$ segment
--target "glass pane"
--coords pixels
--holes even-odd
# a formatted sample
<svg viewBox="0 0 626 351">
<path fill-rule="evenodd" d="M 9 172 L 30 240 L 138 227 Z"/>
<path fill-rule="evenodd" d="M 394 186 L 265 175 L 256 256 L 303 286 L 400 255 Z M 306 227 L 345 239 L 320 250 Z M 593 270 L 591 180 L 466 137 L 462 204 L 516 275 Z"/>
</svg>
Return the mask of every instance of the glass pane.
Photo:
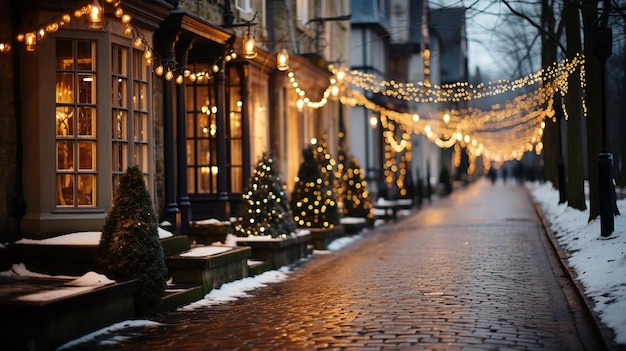
<svg viewBox="0 0 626 351">
<path fill-rule="evenodd" d="M 133 52 L 133 73 L 134 79 L 144 81 L 146 80 L 146 67 L 143 63 L 143 57 L 144 53 L 141 51 L 136 50 L 134 51 Z"/>
<path fill-rule="evenodd" d="M 57 69 L 64 70 L 68 70 L 73 69 L 74 60 L 73 49 L 73 44 L 72 40 L 58 39 L 56 42 L 56 47 Z"/>
<path fill-rule="evenodd" d="M 197 140 L 197 154 L 196 156 L 198 161 L 198 165 L 209 165 L 211 160 L 211 158 L 209 146 L 209 140 L 204 139 L 206 140 Z M 189 165 L 193 164 L 188 162 Z"/>
<path fill-rule="evenodd" d="M 139 163 L 138 164 L 140 165 L 141 169 L 147 172 L 149 170 L 148 165 L 149 160 L 148 158 L 149 152 L 148 154 L 149 147 L 148 149 L 148 144 L 141 144 L 141 158 Z"/>
<path fill-rule="evenodd" d="M 74 187 L 74 175 L 70 174 L 57 174 L 57 206 L 70 206 L 74 205 L 74 195 L 73 191 Z"/>
<path fill-rule="evenodd" d="M 79 170 L 95 170 L 95 142 L 89 141 L 79 141 Z"/>
<path fill-rule="evenodd" d="M 57 140 L 57 170 L 65 170 L 67 171 L 74 170 L 74 142 L 70 140 Z"/>
<path fill-rule="evenodd" d="M 126 126 L 127 116 L 127 111 L 119 110 L 113 110 L 112 127 L 112 136 L 114 139 L 127 140 Z"/>
<path fill-rule="evenodd" d="M 187 140 L 186 145 L 186 161 L 187 165 L 195 165 L 194 154 L 194 140 Z M 200 144 L 203 141 L 199 141 Z"/>
<path fill-rule="evenodd" d="M 119 186 L 119 181 L 120 175 L 118 175 L 114 174 L 112 177 L 112 198 L 114 199 L 117 193 Z"/>
<path fill-rule="evenodd" d="M 128 54 L 128 49 L 124 47 L 117 45 L 113 45 L 112 52 L 112 64 L 113 66 L 112 73 L 122 76 L 127 77 L 128 75 L 128 58 L 127 60 Z"/>
<path fill-rule="evenodd" d="M 112 102 L 113 106 L 122 107 L 127 107 L 127 79 L 119 77 L 113 77 L 112 80 L 113 91 L 112 89 L 113 95 Z"/>
<path fill-rule="evenodd" d="M 70 136 L 74 135 L 74 122 L 73 118 L 74 112 L 74 106 L 58 106 L 56 109 L 56 136 Z"/>
<path fill-rule="evenodd" d="M 78 174 L 78 205 L 93 205 L 95 199 L 94 198 L 95 179 L 95 175 L 91 174 Z"/>
<path fill-rule="evenodd" d="M 124 143 L 114 143 L 112 152 L 113 152 L 113 160 L 112 168 L 114 172 L 123 172 L 128 168 L 127 152 L 128 144 Z"/>
<path fill-rule="evenodd" d="M 147 114 L 143 113 L 135 113 L 134 118 L 134 140 L 139 141 L 147 141 Z"/>
<path fill-rule="evenodd" d="M 95 58 L 95 42 L 90 41 L 86 41 L 78 40 L 77 43 L 77 61 L 78 65 L 77 69 L 79 70 L 96 71 Z"/>
<path fill-rule="evenodd" d="M 242 134 L 241 115 L 241 113 L 239 113 L 231 112 L 230 117 L 230 138 L 241 138 Z"/>
<path fill-rule="evenodd" d="M 240 167 L 232 167 L 231 170 L 231 192 L 240 193 L 238 192 L 243 192 L 242 186 L 243 182 L 242 177 L 243 177 L 242 172 L 242 168 Z"/>
<path fill-rule="evenodd" d="M 194 116 L 195 118 L 195 113 L 191 112 L 186 114 L 186 119 L 185 124 L 186 130 L 186 134 L 188 138 L 191 138 L 195 136 L 194 131 L 195 123 Z"/>
<path fill-rule="evenodd" d="M 95 74 L 78 74 L 79 93 L 78 98 L 78 103 L 91 104 L 96 104 L 96 90 L 94 89 L 95 85 Z"/>
<path fill-rule="evenodd" d="M 66 103 L 70 104 L 74 103 L 74 93 L 75 89 L 74 84 L 74 75 L 71 73 L 61 73 L 57 72 L 56 77 L 56 103 Z"/>
<path fill-rule="evenodd" d="M 196 179 L 195 174 L 195 168 L 188 168 L 187 171 L 187 192 L 191 194 L 196 193 L 195 180 Z"/>
<path fill-rule="evenodd" d="M 96 136 L 96 129 L 95 116 L 96 112 L 94 107 L 79 107 L 78 132 L 80 136 Z"/>
<path fill-rule="evenodd" d="M 231 165 L 241 165 L 242 159 L 242 140 L 240 139 L 231 139 Z"/>
<path fill-rule="evenodd" d="M 145 94 L 147 85 L 143 83 L 135 82 L 134 84 L 133 105 L 135 109 L 144 110 L 146 109 L 146 98 Z"/>
</svg>

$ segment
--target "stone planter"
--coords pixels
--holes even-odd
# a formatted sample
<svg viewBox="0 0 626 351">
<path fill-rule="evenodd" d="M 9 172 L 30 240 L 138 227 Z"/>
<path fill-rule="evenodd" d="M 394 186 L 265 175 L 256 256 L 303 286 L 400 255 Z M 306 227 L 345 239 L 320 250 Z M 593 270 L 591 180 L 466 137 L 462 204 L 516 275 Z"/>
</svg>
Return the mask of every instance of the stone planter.
<svg viewBox="0 0 626 351">
<path fill-rule="evenodd" d="M 257 237 L 239 237 L 235 239 L 238 246 L 246 246 L 250 247 L 252 251 L 251 258 L 256 260 L 260 260 L 270 262 L 272 270 L 292 264 L 299 260 L 308 256 L 308 251 L 307 247 L 310 240 L 311 234 L 307 231 L 299 231 L 295 234 L 293 234 L 289 237 L 285 238 Z"/>
<path fill-rule="evenodd" d="M 329 244 L 333 241 L 344 236 L 345 236 L 345 229 L 343 225 L 338 225 L 333 228 L 311 228 L 307 229 L 311 232 L 311 236 L 310 243 L 314 249 L 319 250 L 326 250 Z"/>
<path fill-rule="evenodd" d="M 352 235 L 356 234 L 360 232 L 366 228 L 372 228 L 374 223 L 373 219 L 352 217 L 343 217 L 341 223 L 344 228 L 346 235 Z"/>
<path fill-rule="evenodd" d="M 189 229 L 189 239 L 198 244 L 210 245 L 217 242 L 225 243 L 227 235 L 230 231 L 230 222 L 211 220 L 212 221 L 191 222 Z"/>
<path fill-rule="evenodd" d="M 205 294 L 214 289 L 219 288 L 222 284 L 248 277 L 248 268 L 247 261 L 251 254 L 250 248 L 244 247 L 209 246 L 207 247 L 197 247 L 193 248 L 187 252 L 174 256 L 167 256 L 167 264 L 168 270 L 173 279 L 173 284 L 178 285 L 201 285 Z"/>
</svg>

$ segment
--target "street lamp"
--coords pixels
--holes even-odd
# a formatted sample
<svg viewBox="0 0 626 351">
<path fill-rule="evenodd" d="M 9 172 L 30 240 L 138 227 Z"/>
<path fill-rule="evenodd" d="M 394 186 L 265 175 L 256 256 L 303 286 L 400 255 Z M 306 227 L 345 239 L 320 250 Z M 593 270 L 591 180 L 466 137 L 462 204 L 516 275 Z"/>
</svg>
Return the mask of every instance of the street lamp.
<svg viewBox="0 0 626 351">
<path fill-rule="evenodd" d="M 599 179 L 601 230 L 601 236 L 606 237 L 611 235 L 614 230 L 613 205 L 612 196 L 612 183 L 611 174 L 613 162 L 613 155 L 608 151 L 607 138 L 606 93 L 606 62 L 612 53 L 612 30 L 608 26 L 608 20 L 609 0 L 604 0 L 604 12 L 594 30 L 594 51 L 601 63 L 601 90 L 602 108 L 601 112 L 602 128 L 602 148 L 598 157 Z"/>
</svg>

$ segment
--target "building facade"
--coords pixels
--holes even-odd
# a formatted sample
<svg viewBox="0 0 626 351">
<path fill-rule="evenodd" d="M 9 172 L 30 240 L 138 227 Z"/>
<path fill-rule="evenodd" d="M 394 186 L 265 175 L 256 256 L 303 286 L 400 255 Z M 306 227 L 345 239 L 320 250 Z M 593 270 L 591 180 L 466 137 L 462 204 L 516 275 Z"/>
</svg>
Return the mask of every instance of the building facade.
<svg viewBox="0 0 626 351">
<path fill-rule="evenodd" d="M 30 2 L 28 6 L 5 0 L 1 3 L 10 11 L 2 13 L 0 66 L 12 84 L 2 84 L 0 111 L 4 137 L 0 142 L 3 184 L 0 188 L 0 242 L 11 242 L 21 238 L 43 238 L 72 232 L 99 231 L 113 203 L 119 178 L 129 166 L 141 168 L 161 219 L 176 223 L 179 234 L 185 234 L 190 221 L 208 218 L 229 219 L 236 209 L 258 155 L 268 150 L 276 154 L 287 184 L 291 187 L 299 165 L 302 147 L 314 137 L 336 136 L 341 105 L 326 94 L 332 74 L 326 65 L 348 59 L 349 23 L 341 17 L 350 13 L 349 3 L 330 1 L 169 1 L 155 0 Z M 277 69 L 277 54 L 284 49 L 289 55 L 289 69 Z M 255 37 L 254 54 L 243 54 L 247 38 Z M 331 148 L 337 138 L 329 137 Z"/>
</svg>

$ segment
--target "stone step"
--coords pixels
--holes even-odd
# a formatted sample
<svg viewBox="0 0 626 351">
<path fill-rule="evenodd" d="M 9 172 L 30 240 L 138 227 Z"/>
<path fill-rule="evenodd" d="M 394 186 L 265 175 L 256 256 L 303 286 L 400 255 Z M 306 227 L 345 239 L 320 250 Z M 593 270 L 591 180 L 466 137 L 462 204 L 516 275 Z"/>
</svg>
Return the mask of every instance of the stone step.
<svg viewBox="0 0 626 351">
<path fill-rule="evenodd" d="M 167 287 L 164 295 L 161 300 L 161 311 L 163 312 L 172 311 L 179 307 L 199 300 L 203 298 L 205 294 L 202 285 L 171 285 Z"/>
<path fill-rule="evenodd" d="M 18 278 L 0 278 L 0 339 L 7 350 L 42 350 L 53 349 L 69 341 L 112 324 L 135 317 L 134 293 L 137 287 L 136 281 L 121 282 L 112 284 L 92 286 L 74 285 L 72 279 L 58 278 L 16 277 Z"/>
<path fill-rule="evenodd" d="M 249 276 L 253 277 L 254 276 L 259 275 L 263 273 L 272 269 L 271 264 L 271 263 L 267 261 L 253 260 L 248 260 L 248 264 Z"/>
<path fill-rule="evenodd" d="M 247 261 L 251 255 L 251 249 L 247 247 L 205 246 L 196 246 L 185 252 L 172 256 L 167 256 L 166 260 L 169 273 L 173 280 L 173 284 L 177 284 L 198 285 L 202 287 L 205 294 L 215 288 L 219 288 L 222 284 L 247 277 L 249 275 Z M 217 252 L 220 248 L 223 252 Z M 211 253 L 216 250 L 217 253 Z"/>
</svg>

